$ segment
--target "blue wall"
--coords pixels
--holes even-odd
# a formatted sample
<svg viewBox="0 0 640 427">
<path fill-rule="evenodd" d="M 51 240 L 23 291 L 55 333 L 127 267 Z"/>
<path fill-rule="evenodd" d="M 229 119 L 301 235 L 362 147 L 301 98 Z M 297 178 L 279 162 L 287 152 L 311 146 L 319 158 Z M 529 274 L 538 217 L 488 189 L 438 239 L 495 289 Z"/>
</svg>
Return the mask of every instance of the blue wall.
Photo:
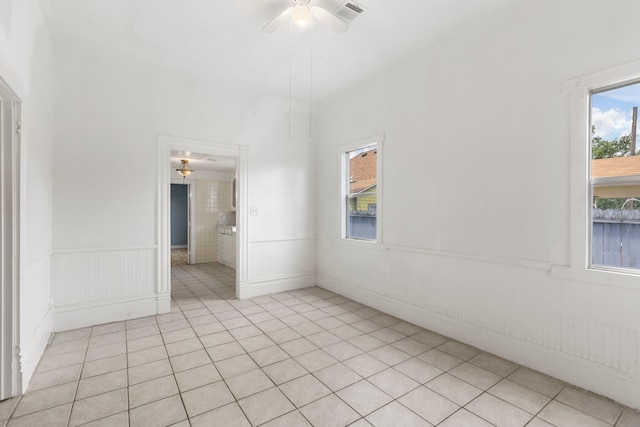
<svg viewBox="0 0 640 427">
<path fill-rule="evenodd" d="M 188 185 L 178 184 L 171 184 L 171 245 L 174 246 L 187 245 L 188 239 Z"/>
</svg>

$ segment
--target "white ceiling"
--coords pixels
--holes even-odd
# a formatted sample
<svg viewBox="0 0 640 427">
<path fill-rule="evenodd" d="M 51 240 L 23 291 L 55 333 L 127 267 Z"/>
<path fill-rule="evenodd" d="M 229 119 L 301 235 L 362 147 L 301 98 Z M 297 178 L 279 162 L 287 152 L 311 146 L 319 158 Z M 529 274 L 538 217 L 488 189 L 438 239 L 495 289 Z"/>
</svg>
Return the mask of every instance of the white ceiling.
<svg viewBox="0 0 640 427">
<path fill-rule="evenodd" d="M 170 158 L 172 170 L 179 167 L 181 163 L 181 159 L 188 159 L 192 169 L 199 171 L 235 172 L 235 158 L 233 157 L 210 155 L 198 153 L 172 150 Z"/>
<path fill-rule="evenodd" d="M 261 28 L 281 11 L 293 4 L 291 0 L 40 0 L 57 42 L 79 44 L 98 52 L 108 52 L 145 61 L 154 65 L 227 81 L 232 85 L 269 90 L 289 90 L 290 33 L 288 28 L 282 28 L 274 34 L 262 33 Z M 525 0 L 356 0 L 366 11 L 351 23 L 347 33 L 337 35 L 319 25 L 315 26 L 313 36 L 313 98 L 317 101 L 359 81 L 375 71 L 406 59 L 419 50 L 432 45 L 461 31 L 513 4 Z M 345 0 L 312 0 L 310 4 L 322 6 L 333 13 Z"/>
</svg>

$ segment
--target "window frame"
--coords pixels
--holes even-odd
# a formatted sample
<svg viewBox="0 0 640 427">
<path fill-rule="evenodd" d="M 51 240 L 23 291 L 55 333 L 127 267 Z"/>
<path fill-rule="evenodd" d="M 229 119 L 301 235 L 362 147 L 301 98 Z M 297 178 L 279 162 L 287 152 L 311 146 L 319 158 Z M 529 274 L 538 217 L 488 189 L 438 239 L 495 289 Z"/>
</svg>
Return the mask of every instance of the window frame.
<svg viewBox="0 0 640 427">
<path fill-rule="evenodd" d="M 591 260 L 592 197 L 591 166 L 591 94 L 601 92 L 640 81 L 640 61 L 635 61 L 624 65 L 608 69 L 565 82 L 563 88 L 565 93 L 570 94 L 570 143 L 570 173 L 569 266 L 552 266 L 552 275 L 558 278 L 582 281 L 640 289 L 640 270 L 635 270 L 597 265 L 593 266 Z"/>
<path fill-rule="evenodd" d="M 356 242 L 362 242 L 363 244 L 382 243 L 383 239 L 382 226 L 382 211 L 379 206 L 383 206 L 383 150 L 384 134 L 379 134 L 364 138 L 342 145 L 338 147 L 338 154 L 340 166 L 340 214 L 341 234 L 340 236 L 343 241 Z M 347 199 L 350 195 L 349 190 L 349 162 L 348 153 L 372 146 L 376 146 L 377 153 L 376 174 L 376 239 L 364 239 L 349 237 L 347 235 L 347 222 L 348 208 Z"/>
</svg>

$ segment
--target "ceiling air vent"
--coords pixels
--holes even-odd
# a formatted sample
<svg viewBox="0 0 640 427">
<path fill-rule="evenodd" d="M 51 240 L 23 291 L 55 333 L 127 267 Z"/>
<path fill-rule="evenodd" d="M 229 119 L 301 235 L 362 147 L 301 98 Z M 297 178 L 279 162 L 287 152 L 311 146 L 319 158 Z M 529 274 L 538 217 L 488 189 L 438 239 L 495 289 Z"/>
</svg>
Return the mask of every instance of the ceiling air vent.
<svg viewBox="0 0 640 427">
<path fill-rule="evenodd" d="M 361 14 L 363 13 L 364 9 L 354 1 L 347 1 L 336 10 L 335 15 L 347 22 L 351 22 Z"/>
</svg>

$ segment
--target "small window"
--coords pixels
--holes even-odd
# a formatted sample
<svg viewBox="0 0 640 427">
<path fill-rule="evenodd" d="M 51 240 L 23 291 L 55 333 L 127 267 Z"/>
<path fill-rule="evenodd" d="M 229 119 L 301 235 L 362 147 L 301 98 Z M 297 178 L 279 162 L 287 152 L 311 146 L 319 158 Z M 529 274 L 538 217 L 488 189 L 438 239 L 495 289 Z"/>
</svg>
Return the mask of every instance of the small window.
<svg viewBox="0 0 640 427">
<path fill-rule="evenodd" d="M 591 92 L 590 142 L 591 148 L 590 189 L 591 193 L 590 264 L 592 268 L 640 269 L 640 157 L 636 143 L 636 134 L 640 96 L 640 83 L 635 82 Z"/>
<path fill-rule="evenodd" d="M 378 219 L 377 215 L 378 193 L 378 173 L 379 169 L 378 144 L 370 144 L 351 151 L 347 151 L 343 154 L 344 168 L 344 223 L 344 238 L 375 241 L 378 235 Z"/>
</svg>

